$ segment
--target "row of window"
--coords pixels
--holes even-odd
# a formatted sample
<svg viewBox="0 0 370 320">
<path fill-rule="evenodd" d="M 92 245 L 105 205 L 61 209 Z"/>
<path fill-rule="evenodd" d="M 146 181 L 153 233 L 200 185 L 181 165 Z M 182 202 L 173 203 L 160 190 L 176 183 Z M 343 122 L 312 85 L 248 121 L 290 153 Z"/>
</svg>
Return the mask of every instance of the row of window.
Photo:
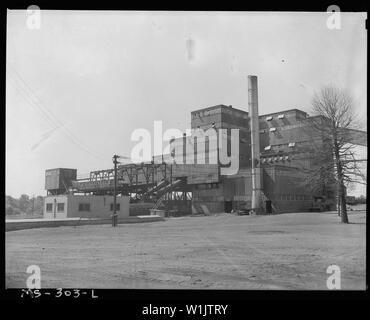
<svg viewBox="0 0 370 320">
<path fill-rule="evenodd" d="M 279 114 L 278 117 L 278 119 L 282 119 L 286 117 L 285 116 L 284 114 Z M 271 121 L 273 118 L 273 116 L 268 116 L 267 118 L 266 116 L 266 121 Z"/>
<path fill-rule="evenodd" d="M 274 200 L 283 200 L 287 201 L 308 200 L 312 200 L 312 197 L 308 195 L 300 194 L 274 194 L 273 196 Z"/>
<path fill-rule="evenodd" d="M 80 203 L 79 206 L 79 210 L 77 211 L 90 211 L 90 203 Z M 116 203 L 116 211 L 120 211 L 120 204 L 118 203 Z M 110 206 L 110 211 L 113 211 L 113 203 L 111 203 Z"/>
<path fill-rule="evenodd" d="M 261 163 L 271 163 L 283 161 L 289 161 L 293 159 L 293 158 L 294 157 L 285 155 L 285 156 L 268 157 L 265 157 L 261 158 Z"/>
<path fill-rule="evenodd" d="M 64 212 L 64 203 L 58 203 L 57 206 L 57 212 Z M 47 203 L 46 206 L 46 211 L 48 212 L 52 212 L 53 210 L 53 204 L 51 203 Z"/>
<path fill-rule="evenodd" d="M 279 146 L 275 145 L 277 146 L 273 146 L 275 150 L 275 148 L 279 148 L 277 149 L 282 148 L 283 148 L 287 145 L 288 145 L 289 148 L 294 148 L 296 144 L 295 142 L 291 142 L 287 144 L 284 144 L 280 144 Z M 269 146 L 265 146 L 264 149 L 266 151 L 268 151 L 272 149 L 272 147 L 271 145 L 267 145 Z"/>
<path fill-rule="evenodd" d="M 210 183 L 206 184 L 201 184 L 195 185 L 195 189 L 200 190 L 211 189 L 215 189 L 219 188 L 219 184 L 217 183 Z"/>
<path fill-rule="evenodd" d="M 298 123 L 288 124 L 290 125 L 279 126 L 279 131 L 282 131 L 289 130 L 297 128 L 306 127 L 307 125 L 306 123 L 302 122 L 296 122 Z M 272 132 L 276 131 L 278 129 L 275 127 L 269 127 L 271 128 L 260 129 L 260 132 L 261 134 L 266 133 L 269 131 Z"/>
<path fill-rule="evenodd" d="M 79 211 L 83 212 L 87 212 L 91 211 L 91 208 L 90 203 L 79 203 L 78 210 Z M 57 203 L 56 212 L 64 212 L 65 203 Z M 46 212 L 53 212 L 53 203 L 47 203 L 46 206 Z M 116 210 L 119 211 L 120 211 L 120 205 L 118 202 L 116 205 Z M 113 211 L 113 203 L 111 203 L 110 206 L 110 211 Z"/>
</svg>

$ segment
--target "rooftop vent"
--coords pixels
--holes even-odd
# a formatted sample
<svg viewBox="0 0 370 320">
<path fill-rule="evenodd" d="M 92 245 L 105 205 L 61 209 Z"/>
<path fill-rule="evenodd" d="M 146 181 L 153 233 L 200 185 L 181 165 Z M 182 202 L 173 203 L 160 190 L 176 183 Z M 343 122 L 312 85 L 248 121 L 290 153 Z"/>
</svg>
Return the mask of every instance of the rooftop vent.
<svg viewBox="0 0 370 320">
<path fill-rule="evenodd" d="M 295 146 L 295 142 L 292 142 L 288 144 L 288 147 L 293 148 Z"/>
<path fill-rule="evenodd" d="M 263 149 L 266 150 L 271 150 L 271 145 L 267 146 Z"/>
<path fill-rule="evenodd" d="M 282 119 L 286 117 L 285 116 L 284 114 L 280 114 L 279 116 L 278 114 L 278 119 Z"/>
<path fill-rule="evenodd" d="M 266 116 L 266 121 L 270 121 L 274 118 L 272 116 L 268 116 L 267 118 Z"/>
<path fill-rule="evenodd" d="M 271 132 L 273 132 L 277 130 L 275 129 L 277 128 L 273 127 L 268 130 Z"/>
</svg>

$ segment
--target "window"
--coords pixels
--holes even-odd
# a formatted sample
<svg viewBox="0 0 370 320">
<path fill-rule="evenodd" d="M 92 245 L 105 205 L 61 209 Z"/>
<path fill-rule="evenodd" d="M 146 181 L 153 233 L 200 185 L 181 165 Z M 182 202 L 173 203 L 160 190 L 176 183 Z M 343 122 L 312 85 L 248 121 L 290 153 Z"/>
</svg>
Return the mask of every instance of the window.
<svg viewBox="0 0 370 320">
<path fill-rule="evenodd" d="M 120 211 L 120 204 L 118 203 L 116 203 L 116 211 Z M 113 211 L 113 203 L 111 203 L 110 206 L 110 211 Z"/>
<path fill-rule="evenodd" d="M 51 203 L 47 203 L 46 206 L 46 211 L 48 212 L 52 212 L 53 208 L 53 204 Z"/>
<path fill-rule="evenodd" d="M 64 212 L 64 203 L 58 203 L 57 206 L 57 212 Z"/>
<path fill-rule="evenodd" d="M 90 211 L 90 203 L 80 203 L 79 206 L 79 211 Z"/>
</svg>

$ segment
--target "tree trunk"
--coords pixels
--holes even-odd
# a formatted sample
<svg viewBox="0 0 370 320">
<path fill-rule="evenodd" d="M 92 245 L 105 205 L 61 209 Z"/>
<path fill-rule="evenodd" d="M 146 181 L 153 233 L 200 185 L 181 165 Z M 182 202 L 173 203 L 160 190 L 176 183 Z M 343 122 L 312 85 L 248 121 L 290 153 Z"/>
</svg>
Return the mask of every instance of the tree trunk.
<svg viewBox="0 0 370 320">
<path fill-rule="evenodd" d="M 346 199 L 344 190 L 344 186 L 342 182 L 340 187 L 341 191 L 341 195 L 340 193 L 341 203 L 341 222 L 344 223 L 349 223 L 348 218 L 346 204 Z"/>
<path fill-rule="evenodd" d="M 338 193 L 337 200 L 337 211 L 339 218 L 341 215 L 341 199 L 339 195 L 340 194 L 339 187 L 339 183 L 338 186 L 338 190 L 337 195 Z"/>
<path fill-rule="evenodd" d="M 338 146 L 336 142 L 334 142 L 334 151 L 336 163 L 337 170 L 336 171 L 338 187 L 338 200 L 340 204 L 339 208 L 340 212 L 341 222 L 344 223 L 348 224 L 349 223 L 348 218 L 346 206 L 346 201 L 345 188 L 343 178 L 343 171 L 342 164 L 340 159 L 339 150 Z"/>
<path fill-rule="evenodd" d="M 338 205 L 339 203 L 338 209 L 338 213 L 341 218 L 341 222 L 344 223 L 349 223 L 348 218 L 346 206 L 346 200 L 345 187 L 343 181 L 342 167 L 339 165 L 337 174 L 338 178 Z"/>
</svg>

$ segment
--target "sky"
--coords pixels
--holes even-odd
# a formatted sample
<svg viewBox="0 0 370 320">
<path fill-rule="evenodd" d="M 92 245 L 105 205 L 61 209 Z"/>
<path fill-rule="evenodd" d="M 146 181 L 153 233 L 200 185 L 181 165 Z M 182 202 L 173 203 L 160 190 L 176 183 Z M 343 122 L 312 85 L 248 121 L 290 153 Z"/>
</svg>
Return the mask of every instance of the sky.
<svg viewBox="0 0 370 320">
<path fill-rule="evenodd" d="M 6 194 L 17 197 L 24 193 L 31 195 L 45 195 L 44 184 L 45 169 L 62 167 L 77 169 L 78 176 L 85 178 L 90 171 L 111 168 L 113 153 L 129 157 L 136 142 L 130 140 L 134 129 L 144 128 L 152 132 L 154 120 L 162 120 L 164 129 L 177 128 L 183 131 L 190 126 L 190 111 L 219 104 L 231 105 L 244 110 L 248 109 L 247 75 L 258 75 L 259 105 L 260 114 L 295 108 L 309 112 L 312 95 L 324 85 L 332 84 L 350 91 L 354 98 L 356 111 L 366 123 L 367 84 L 366 69 L 367 42 L 365 25 L 366 13 L 341 13 L 341 28 L 332 30 L 327 27 L 328 13 L 246 12 L 200 12 L 40 11 L 40 29 L 29 29 L 29 14 L 24 10 L 7 10 L 6 142 Z M 358 193 L 366 194 L 364 187 Z"/>
</svg>

